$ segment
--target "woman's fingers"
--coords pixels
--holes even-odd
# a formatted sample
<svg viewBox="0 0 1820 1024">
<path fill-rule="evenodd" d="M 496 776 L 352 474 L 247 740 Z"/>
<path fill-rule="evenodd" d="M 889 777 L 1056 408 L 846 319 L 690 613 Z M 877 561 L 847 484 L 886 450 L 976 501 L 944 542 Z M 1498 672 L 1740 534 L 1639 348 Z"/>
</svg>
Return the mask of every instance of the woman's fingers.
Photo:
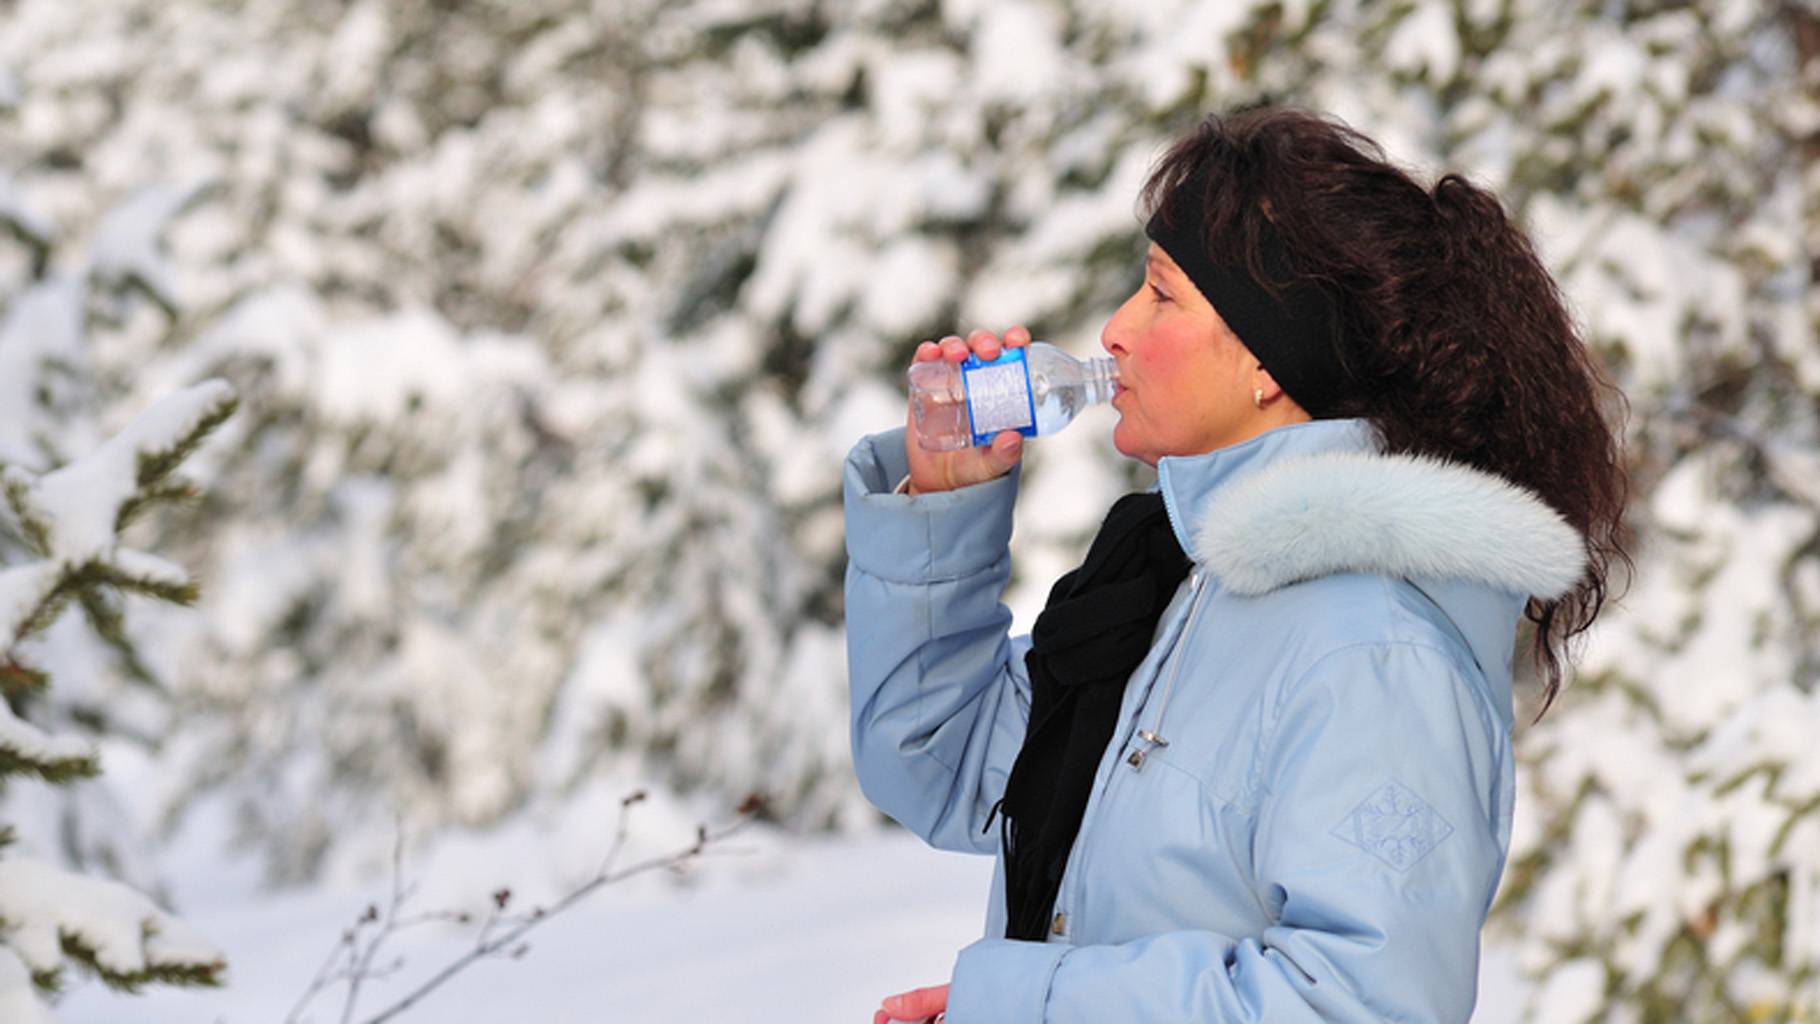
<svg viewBox="0 0 1820 1024">
<path fill-rule="evenodd" d="M 891 1020 L 924 1020 L 945 1010 L 950 985 L 944 985 L 921 988 L 889 997 L 883 1001 L 883 1010 Z"/>
<path fill-rule="evenodd" d="M 988 445 L 947 452 L 934 452 L 921 449 L 913 409 L 906 413 L 906 452 L 911 479 L 910 494 L 952 490 L 993 479 L 1010 471 L 1022 458 L 1023 437 L 1015 431 L 1001 432 Z M 925 340 L 917 346 L 914 358 L 919 363 L 942 359 L 958 364 L 973 355 L 986 362 L 997 359 L 1005 349 L 1029 343 L 1029 331 L 1023 327 L 1012 327 L 1002 339 L 987 330 L 975 329 L 966 338 L 950 334 L 937 341 Z"/>
<path fill-rule="evenodd" d="M 1022 347 L 1030 343 L 1031 337 L 1027 327 L 1015 326 L 1006 332 L 1002 338 L 983 328 L 976 329 L 964 338 L 958 335 L 947 335 L 939 341 L 925 341 L 919 344 L 914 357 L 917 362 L 941 358 L 956 362 L 964 361 L 971 355 L 977 355 L 983 362 L 997 359 L 1005 348 Z"/>
<path fill-rule="evenodd" d="M 1002 350 L 1002 346 L 998 337 L 991 332 L 984 329 L 977 329 L 970 333 L 967 339 L 968 346 L 979 359 L 989 362 L 998 358 Z"/>
</svg>

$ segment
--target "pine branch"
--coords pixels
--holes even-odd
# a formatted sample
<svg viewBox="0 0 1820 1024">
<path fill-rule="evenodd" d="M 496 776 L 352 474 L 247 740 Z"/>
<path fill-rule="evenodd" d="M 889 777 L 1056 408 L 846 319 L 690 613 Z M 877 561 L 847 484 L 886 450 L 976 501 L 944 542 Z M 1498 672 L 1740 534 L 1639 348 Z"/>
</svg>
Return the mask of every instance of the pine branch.
<svg viewBox="0 0 1820 1024">
<path fill-rule="evenodd" d="M 70 585 L 69 578 L 66 574 L 48 594 L 19 622 L 10 638 L 5 638 L 9 647 L 45 629 L 62 614 L 73 594 L 75 588 Z"/>
<path fill-rule="evenodd" d="M 80 593 L 79 601 L 92 630 L 115 654 L 128 678 L 140 683 L 157 686 L 157 681 L 138 654 L 137 649 L 126 635 L 124 615 L 119 606 L 98 589 L 88 589 Z"/>
<path fill-rule="evenodd" d="M 1806 817 L 1820 812 L 1820 792 L 1807 797 L 1789 809 L 1788 817 L 1778 828 L 1768 848 L 1771 857 L 1781 857 L 1787 840 L 1793 829 L 1803 821 Z"/>
<path fill-rule="evenodd" d="M 14 644 L 48 627 L 60 616 L 71 600 L 83 601 L 85 594 L 100 586 L 109 584 L 120 585 L 125 578 L 118 570 L 99 561 L 90 561 L 79 566 L 65 567 L 57 578 L 55 583 L 19 622 L 10 641 Z M 112 614 L 103 612 L 101 622 L 119 628 Z"/>
<path fill-rule="evenodd" d="M 230 394 L 209 409 L 186 435 L 169 448 L 161 451 L 140 453 L 137 462 L 136 484 L 141 494 L 156 487 L 202 443 L 216 428 L 233 414 L 239 403 L 238 398 Z"/>
<path fill-rule="evenodd" d="M 93 776 L 99 773 L 98 756 L 91 745 L 78 739 L 53 736 L 14 715 L 9 705 L 0 700 L 0 779 L 13 775 L 32 775 L 55 784 Z"/>
<path fill-rule="evenodd" d="M 26 637 L 49 627 L 73 599 L 79 603 L 97 636 L 114 649 L 129 677 L 155 685 L 156 680 L 125 633 L 123 613 L 108 597 L 105 588 L 133 591 L 188 607 L 199 597 L 199 585 L 177 566 L 129 549 L 117 549 L 110 560 L 92 560 L 74 568 L 65 568 L 55 583 L 25 615 L 7 638 L 3 631 L 6 624 L 0 620 L 0 637 L 8 643 L 1 653 Z M 0 693 L 42 687 L 47 681 L 45 675 L 10 658 L 0 662 Z M 28 579 L 26 587 L 42 585 Z"/>
<path fill-rule="evenodd" d="M 1811 453 L 1764 436 L 1732 415 L 1702 403 L 1697 397 L 1675 396 L 1664 401 L 1655 418 L 1680 425 L 1702 439 L 1729 441 L 1740 446 L 1761 468 L 1758 478 L 1774 486 L 1783 497 L 1810 510 L 1820 511 L 1820 478 L 1816 474 L 1820 461 Z"/>
<path fill-rule="evenodd" d="M 180 920 L 171 916 L 142 894 L 119 882 L 79 875 L 31 858 L 0 859 L 0 933 L 31 971 L 37 985 L 52 992 L 61 982 L 65 962 L 77 963 L 112 988 L 132 993 L 148 983 L 216 986 L 225 967 L 221 954 Z"/>
<path fill-rule="evenodd" d="M 121 293 L 137 291 L 147 297 L 165 316 L 170 322 L 175 323 L 181 318 L 181 312 L 173 298 L 160 287 L 155 278 L 143 272 L 135 270 L 127 273 L 118 280 L 117 287 Z M 124 302 L 117 309 L 121 315 L 125 312 Z"/>
<path fill-rule="evenodd" d="M 36 475 L 12 466 L 3 474 L 7 499 L 30 543 L 48 558 L 72 565 L 100 560 L 117 561 L 119 526 L 151 504 L 180 496 L 186 489 L 182 480 L 167 483 L 166 478 L 237 408 L 238 400 L 226 382 L 211 380 L 160 399 L 95 450 L 46 474 Z"/>
<path fill-rule="evenodd" d="M 18 216 L 9 211 L 0 214 L 0 226 L 4 226 L 9 236 L 27 247 L 31 255 L 31 274 L 34 279 L 42 276 L 45 267 L 49 264 L 52 248 L 51 239 L 43 232 L 43 226 L 32 223 L 30 219 Z"/>
<path fill-rule="evenodd" d="M 0 475 L 0 480 L 4 485 L 4 496 L 27 542 L 36 554 L 44 556 L 49 554 L 51 546 L 50 524 L 38 513 L 28 497 L 35 478 L 27 471 L 16 466 L 6 468 Z"/>
<path fill-rule="evenodd" d="M 194 483 L 185 480 L 174 482 L 165 481 L 143 488 L 120 506 L 115 526 L 116 532 L 123 532 L 147 510 L 162 504 L 187 505 L 200 500 L 202 493 Z"/>
<path fill-rule="evenodd" d="M 51 784 L 58 785 L 98 776 L 100 772 L 99 759 L 92 755 L 85 757 L 65 757 L 46 759 L 29 757 L 10 747 L 0 743 L 0 778 L 18 775 L 34 776 Z"/>
<path fill-rule="evenodd" d="M 209 963 L 148 963 L 143 970 L 124 972 L 108 969 L 98 959 L 96 950 L 78 935 L 63 931 L 59 937 L 62 954 L 89 971 L 111 989 L 135 995 L 147 984 L 163 984 L 193 987 L 220 987 L 225 964 L 220 961 Z"/>
<path fill-rule="evenodd" d="M 124 552 L 117 552 L 115 560 L 90 562 L 84 569 L 88 571 L 83 580 L 86 585 L 106 585 L 143 594 L 183 606 L 193 605 L 199 596 L 199 586 L 194 580 L 167 565 L 162 565 L 156 570 L 135 572 L 136 564 L 122 565 Z M 109 620 L 112 628 L 121 629 L 118 612 L 113 611 Z"/>
<path fill-rule="evenodd" d="M 48 675 L 42 671 L 20 662 L 17 658 L 9 656 L 6 660 L 0 662 L 0 699 L 10 696 L 30 692 L 42 691 L 48 684 Z"/>
</svg>

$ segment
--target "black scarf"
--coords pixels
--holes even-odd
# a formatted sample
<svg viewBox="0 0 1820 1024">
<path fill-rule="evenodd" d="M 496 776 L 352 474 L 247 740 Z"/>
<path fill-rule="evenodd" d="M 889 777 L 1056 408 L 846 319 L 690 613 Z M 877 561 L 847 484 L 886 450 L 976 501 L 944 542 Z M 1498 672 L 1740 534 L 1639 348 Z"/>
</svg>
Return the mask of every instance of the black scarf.
<svg viewBox="0 0 1820 1024">
<path fill-rule="evenodd" d="M 1170 525 L 1160 492 L 1125 495 L 1109 512 L 1080 567 L 1057 580 L 1035 625 L 1026 664 L 1033 689 L 1029 726 L 1000 803 L 1006 875 L 1007 938 L 1043 941 L 1064 869 L 1085 810 L 1095 770 L 1113 734 L 1127 678 L 1148 652 L 1157 623 L 1190 565 Z"/>
</svg>

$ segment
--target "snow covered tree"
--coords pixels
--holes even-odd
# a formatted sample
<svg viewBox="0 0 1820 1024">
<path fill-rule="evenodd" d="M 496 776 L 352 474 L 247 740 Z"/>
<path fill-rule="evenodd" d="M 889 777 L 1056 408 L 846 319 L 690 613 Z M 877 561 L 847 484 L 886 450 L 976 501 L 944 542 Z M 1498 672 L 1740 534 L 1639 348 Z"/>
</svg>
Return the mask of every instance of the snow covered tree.
<svg viewBox="0 0 1820 1024">
<path fill-rule="evenodd" d="M 1815 537 L 1817 156 L 1816 13 L 1811 0 L 1414 0 L 1403 2 L 1007 0 L 382 2 L 19 0 L 0 43 L 20 153 L 0 189 L 16 277 L 44 278 L 46 224 L 91 233 L 145 179 L 176 183 L 134 209 L 171 212 L 168 266 L 142 283 L 182 298 L 177 317 L 141 301 L 92 334 L 92 371 L 63 380 L 63 405 L 121 410 L 215 374 L 234 380 L 247 402 L 211 463 L 207 532 L 172 522 L 156 545 L 217 580 L 186 624 L 162 620 L 152 651 L 187 703 L 162 764 L 233 805 L 277 878 L 305 878 L 362 842 L 380 863 L 395 811 L 416 831 L 565 808 L 617 772 L 730 794 L 766 789 L 779 815 L 803 827 L 867 820 L 847 768 L 840 627 L 838 458 L 857 435 L 900 420 L 903 367 L 916 340 L 961 328 L 1021 323 L 1083 355 L 1138 272 L 1137 188 L 1158 148 L 1204 113 L 1268 99 L 1335 112 L 1423 174 L 1458 169 L 1496 190 L 1528 225 L 1630 402 L 1642 571 L 1587 644 L 1584 670 L 1541 724 L 1519 732 L 1518 830 L 1498 914 L 1538 979 L 1535 1020 L 1810 1015 L 1819 933 L 1810 829 L 1816 791 L 1795 737 L 1812 731 L 1820 573 Z M 1009 602 L 1025 623 L 1120 490 L 1143 483 L 1090 422 L 1030 449 Z M 68 433 L 64 418 L 0 421 L 0 453 Z"/>
<path fill-rule="evenodd" d="M 60 988 L 66 963 L 76 963 L 111 986 L 132 991 L 148 983 L 216 985 L 223 967 L 220 953 L 140 890 L 156 887 L 156 873 L 147 866 L 137 817 L 123 807 L 125 790 L 97 779 L 104 763 L 133 765 L 168 727 L 163 687 L 141 655 L 138 615 L 127 615 L 130 596 L 189 604 L 197 590 L 188 572 L 123 540 L 121 533 L 160 505 L 194 498 L 193 487 L 173 471 L 233 409 L 232 391 L 219 380 L 171 395 L 139 414 L 108 440 L 98 399 L 90 329 L 134 317 L 149 305 L 167 322 L 177 307 L 158 243 L 168 219 L 193 197 L 193 190 L 154 186 L 131 189 L 119 203 L 106 204 L 88 237 L 69 232 L 14 171 L 33 163 L 17 132 L 22 86 L 8 69 L 0 72 L 0 220 L 10 236 L 0 254 L 0 657 L 0 1020 L 34 1022 L 52 1019 L 42 996 Z"/>
<path fill-rule="evenodd" d="M 1553 119 L 1573 127 L 1527 150 L 1530 181 L 1559 183 L 1534 203 L 1567 288 L 1581 301 L 1589 329 L 1621 368 L 1638 415 L 1631 425 L 1643 557 L 1631 591 L 1591 638 L 1571 699 L 1523 739 L 1519 821 L 1503 901 L 1520 933 L 1525 964 L 1543 977 L 1529 1012 L 1535 1021 L 1792 1021 L 1820 1016 L 1820 777 L 1810 748 L 1820 717 L 1820 312 L 1814 291 L 1820 236 L 1820 21 L 1813 5 L 1790 3 L 1628 7 L 1586 39 L 1550 43 L 1566 26 L 1527 25 L 1531 47 L 1509 47 L 1541 96 Z"/>
<path fill-rule="evenodd" d="M 214 381 L 171 396 L 148 410 L 95 452 L 45 473 L 10 464 L 0 476 L 9 519 L 35 557 L 0 563 L 0 780 L 9 794 L 21 777 L 59 786 L 100 772 L 99 753 L 85 738 L 47 733 L 25 717 L 53 680 L 31 661 L 31 638 L 46 631 L 65 609 L 78 604 L 96 623 L 114 622 L 116 593 L 135 593 L 184 604 L 194 601 L 197 585 L 182 567 L 120 543 L 119 533 L 151 506 L 188 496 L 192 490 L 172 472 L 204 437 L 232 412 L 235 402 L 227 384 Z M 33 990 L 56 990 L 66 958 L 83 966 L 111 986 L 131 990 L 148 983 L 216 984 L 225 964 L 207 941 L 137 891 L 116 881 L 87 877 L 11 849 L 12 830 L 0 824 L 0 1008 L 8 1021 L 50 1021 L 50 1014 Z"/>
</svg>

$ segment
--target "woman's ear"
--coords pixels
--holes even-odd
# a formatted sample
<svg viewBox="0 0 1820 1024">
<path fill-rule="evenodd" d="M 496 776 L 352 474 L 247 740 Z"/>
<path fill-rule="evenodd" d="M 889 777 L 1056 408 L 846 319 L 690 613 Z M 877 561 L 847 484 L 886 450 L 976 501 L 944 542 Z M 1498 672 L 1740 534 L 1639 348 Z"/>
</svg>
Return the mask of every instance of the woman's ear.
<svg viewBox="0 0 1820 1024">
<path fill-rule="evenodd" d="M 1313 418 L 1275 381 L 1273 376 L 1260 366 L 1254 368 L 1252 376 L 1252 399 L 1257 408 L 1266 414 L 1266 418 L 1281 423 L 1292 423 L 1309 421 Z"/>
<path fill-rule="evenodd" d="M 1269 372 L 1257 364 L 1254 368 L 1252 375 L 1253 394 L 1260 397 L 1262 406 L 1267 407 L 1284 395 L 1284 391 Z"/>
</svg>

